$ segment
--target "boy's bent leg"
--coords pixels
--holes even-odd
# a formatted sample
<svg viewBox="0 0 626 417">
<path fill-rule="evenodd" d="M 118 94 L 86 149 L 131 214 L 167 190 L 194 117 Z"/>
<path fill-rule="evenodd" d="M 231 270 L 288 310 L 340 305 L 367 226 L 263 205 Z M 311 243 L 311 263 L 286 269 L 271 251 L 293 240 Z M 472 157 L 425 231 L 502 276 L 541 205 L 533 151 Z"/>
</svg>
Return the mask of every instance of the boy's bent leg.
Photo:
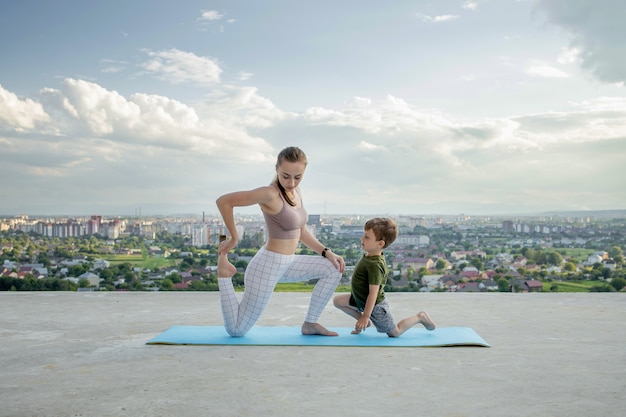
<svg viewBox="0 0 626 417">
<path fill-rule="evenodd" d="M 348 294 L 339 294 L 333 298 L 333 305 L 345 313 L 358 320 L 362 314 L 354 307 L 349 304 L 349 301 L 351 296 L 348 292 Z"/>
<path fill-rule="evenodd" d="M 351 305 L 350 302 L 351 294 L 340 294 L 334 297 L 333 302 L 334 306 L 357 320 L 361 318 L 362 314 L 356 307 Z M 358 334 L 361 332 L 355 329 L 350 333 L 354 334 Z M 370 319 L 367 327 L 372 327 L 372 322 Z"/>
</svg>

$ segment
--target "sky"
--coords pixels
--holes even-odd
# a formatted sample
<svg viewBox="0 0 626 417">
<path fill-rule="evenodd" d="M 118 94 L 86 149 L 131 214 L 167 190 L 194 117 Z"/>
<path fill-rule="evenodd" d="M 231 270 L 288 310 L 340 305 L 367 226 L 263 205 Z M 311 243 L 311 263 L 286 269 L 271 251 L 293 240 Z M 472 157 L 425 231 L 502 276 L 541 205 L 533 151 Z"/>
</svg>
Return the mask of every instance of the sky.
<svg viewBox="0 0 626 417">
<path fill-rule="evenodd" d="M 78 0 L 2 0 L 0 10 L 0 215 L 126 215 L 217 214 L 215 199 L 225 193 L 262 187 L 273 181 L 277 153 L 287 145 L 303 148 L 309 160 L 301 188 L 308 214 L 445 215 L 508 215 L 554 211 L 626 209 L 626 25 L 622 24 L 626 3 L 620 0 L 418 0 L 216 1 L 111 0 L 98 2 Z M 236 213 L 259 213 L 258 206 L 238 208 Z"/>
</svg>

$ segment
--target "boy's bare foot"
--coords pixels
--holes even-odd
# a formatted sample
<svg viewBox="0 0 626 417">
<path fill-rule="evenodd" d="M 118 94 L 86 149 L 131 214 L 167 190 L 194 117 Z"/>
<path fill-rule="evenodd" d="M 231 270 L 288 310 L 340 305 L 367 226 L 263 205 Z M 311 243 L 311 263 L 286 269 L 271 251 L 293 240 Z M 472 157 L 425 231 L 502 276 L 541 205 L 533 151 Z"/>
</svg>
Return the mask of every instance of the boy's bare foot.
<svg viewBox="0 0 626 417">
<path fill-rule="evenodd" d="M 429 330 L 434 330 L 436 327 L 434 323 L 430 317 L 426 312 L 422 311 L 420 311 L 417 315 L 419 319 L 419 323 L 423 324 L 426 329 Z"/>
<path fill-rule="evenodd" d="M 236 272 L 236 268 L 228 259 L 226 254 L 218 256 L 218 265 L 217 272 L 218 278 L 231 278 Z"/>
<path fill-rule="evenodd" d="M 303 335 L 311 335 L 334 336 L 338 336 L 338 333 L 330 331 L 320 324 L 316 323 L 304 322 L 301 329 Z"/>
</svg>

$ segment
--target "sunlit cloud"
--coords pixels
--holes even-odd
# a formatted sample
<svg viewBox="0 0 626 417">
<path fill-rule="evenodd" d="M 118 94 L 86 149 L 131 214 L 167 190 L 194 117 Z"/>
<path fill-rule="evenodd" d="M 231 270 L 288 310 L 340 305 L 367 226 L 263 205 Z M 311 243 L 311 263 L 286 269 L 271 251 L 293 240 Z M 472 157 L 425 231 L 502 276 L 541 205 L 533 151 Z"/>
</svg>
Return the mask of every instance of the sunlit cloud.
<svg viewBox="0 0 626 417">
<path fill-rule="evenodd" d="M 5 89 L 0 84 L 0 126 L 4 125 L 8 128 L 18 131 L 31 130 L 36 128 L 36 126 L 42 123 L 46 123 L 51 119 L 45 111 L 41 104 L 31 99 L 21 99 L 15 94 Z"/>
</svg>

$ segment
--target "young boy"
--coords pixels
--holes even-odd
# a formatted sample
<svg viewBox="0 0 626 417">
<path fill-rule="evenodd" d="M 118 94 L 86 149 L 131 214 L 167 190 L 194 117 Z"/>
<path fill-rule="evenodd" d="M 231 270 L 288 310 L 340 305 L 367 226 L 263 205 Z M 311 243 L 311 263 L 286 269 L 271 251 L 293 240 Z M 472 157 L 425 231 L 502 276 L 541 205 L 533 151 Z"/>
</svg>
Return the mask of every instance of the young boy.
<svg viewBox="0 0 626 417">
<path fill-rule="evenodd" d="M 397 337 L 416 324 L 421 323 L 427 330 L 435 330 L 435 325 L 426 312 L 421 311 L 414 315 L 405 318 L 396 324 L 391 313 L 388 302 L 385 298 L 384 287 L 388 273 L 386 262 L 382 251 L 395 241 L 398 233 L 396 223 L 390 218 L 372 218 L 365 223 L 364 232 L 361 238 L 361 246 L 365 253 L 356 265 L 351 282 L 351 294 L 341 294 L 334 297 L 333 302 L 335 306 L 357 320 L 353 334 L 357 334 L 364 330 L 373 323 L 378 332 L 385 333 L 390 337 Z"/>
</svg>

